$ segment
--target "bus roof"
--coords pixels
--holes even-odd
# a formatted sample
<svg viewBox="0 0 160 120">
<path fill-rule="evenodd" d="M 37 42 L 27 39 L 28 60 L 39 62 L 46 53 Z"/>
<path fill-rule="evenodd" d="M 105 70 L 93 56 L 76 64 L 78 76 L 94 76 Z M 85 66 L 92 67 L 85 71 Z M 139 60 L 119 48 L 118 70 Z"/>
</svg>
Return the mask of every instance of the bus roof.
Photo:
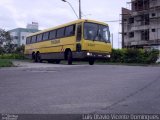
<svg viewBox="0 0 160 120">
<path fill-rule="evenodd" d="M 99 24 L 106 25 L 108 26 L 108 24 L 106 24 L 106 23 L 93 20 L 83 19 L 79 19 L 65 24 L 64 24 L 54 27 L 50 28 L 37 32 L 33 33 L 29 35 L 28 36 L 28 37 L 32 36 L 46 32 L 56 29 L 67 26 L 78 23 L 83 22 L 91 22 Z"/>
</svg>

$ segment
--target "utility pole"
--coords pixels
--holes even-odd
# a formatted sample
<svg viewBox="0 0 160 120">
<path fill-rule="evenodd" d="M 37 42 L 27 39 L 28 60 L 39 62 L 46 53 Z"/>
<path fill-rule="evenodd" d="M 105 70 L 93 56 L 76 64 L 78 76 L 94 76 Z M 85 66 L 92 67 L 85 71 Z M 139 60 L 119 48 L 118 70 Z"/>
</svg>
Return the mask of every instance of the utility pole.
<svg viewBox="0 0 160 120">
<path fill-rule="evenodd" d="M 79 0 L 79 18 L 80 20 L 82 16 L 81 13 L 81 0 Z"/>
<path fill-rule="evenodd" d="M 114 45 L 113 40 L 113 32 L 111 35 L 112 40 L 111 38 L 112 42 L 112 49 L 113 47 L 113 43 Z"/>
</svg>

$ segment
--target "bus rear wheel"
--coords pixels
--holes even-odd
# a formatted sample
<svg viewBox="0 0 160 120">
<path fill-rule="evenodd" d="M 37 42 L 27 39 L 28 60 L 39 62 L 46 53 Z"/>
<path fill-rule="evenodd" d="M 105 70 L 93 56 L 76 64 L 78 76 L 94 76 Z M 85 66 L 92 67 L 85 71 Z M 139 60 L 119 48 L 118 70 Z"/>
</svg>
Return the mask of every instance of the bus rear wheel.
<svg viewBox="0 0 160 120">
<path fill-rule="evenodd" d="M 32 54 L 32 58 L 33 62 L 36 62 L 36 55 L 34 51 Z"/>
<path fill-rule="evenodd" d="M 36 56 L 36 62 L 41 63 L 42 61 L 40 53 L 37 53 Z"/>
<path fill-rule="evenodd" d="M 56 64 L 60 64 L 61 60 L 56 60 L 55 62 Z"/>
<path fill-rule="evenodd" d="M 68 65 L 72 65 L 72 52 L 70 51 L 68 51 L 67 57 Z"/>
<path fill-rule="evenodd" d="M 50 59 L 46 61 L 48 61 L 48 63 L 54 63 L 55 61 L 51 59 Z"/>
<path fill-rule="evenodd" d="M 95 60 L 93 59 L 89 59 L 89 65 L 94 65 Z"/>
</svg>

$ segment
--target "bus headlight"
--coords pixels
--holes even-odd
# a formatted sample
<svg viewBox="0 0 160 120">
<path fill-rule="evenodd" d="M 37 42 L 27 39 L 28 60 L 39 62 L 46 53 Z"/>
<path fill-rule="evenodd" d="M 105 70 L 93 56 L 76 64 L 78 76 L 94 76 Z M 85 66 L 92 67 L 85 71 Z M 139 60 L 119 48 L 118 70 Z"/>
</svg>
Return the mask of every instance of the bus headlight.
<svg viewBox="0 0 160 120">
<path fill-rule="evenodd" d="M 108 58 L 112 57 L 110 56 L 112 55 L 107 55 Z"/>
<path fill-rule="evenodd" d="M 87 56 L 92 56 L 92 53 L 89 53 L 88 51 Z"/>
</svg>

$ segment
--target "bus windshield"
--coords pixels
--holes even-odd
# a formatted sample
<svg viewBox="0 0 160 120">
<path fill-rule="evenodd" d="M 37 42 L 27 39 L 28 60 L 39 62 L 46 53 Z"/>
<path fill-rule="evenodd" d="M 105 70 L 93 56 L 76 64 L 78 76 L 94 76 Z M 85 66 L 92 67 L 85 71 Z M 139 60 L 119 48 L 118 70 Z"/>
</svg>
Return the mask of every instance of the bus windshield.
<svg viewBox="0 0 160 120">
<path fill-rule="evenodd" d="M 110 42 L 110 38 L 109 27 L 107 26 L 94 23 L 85 22 L 84 25 L 84 39 L 89 40 L 94 40 L 104 42 Z"/>
</svg>

